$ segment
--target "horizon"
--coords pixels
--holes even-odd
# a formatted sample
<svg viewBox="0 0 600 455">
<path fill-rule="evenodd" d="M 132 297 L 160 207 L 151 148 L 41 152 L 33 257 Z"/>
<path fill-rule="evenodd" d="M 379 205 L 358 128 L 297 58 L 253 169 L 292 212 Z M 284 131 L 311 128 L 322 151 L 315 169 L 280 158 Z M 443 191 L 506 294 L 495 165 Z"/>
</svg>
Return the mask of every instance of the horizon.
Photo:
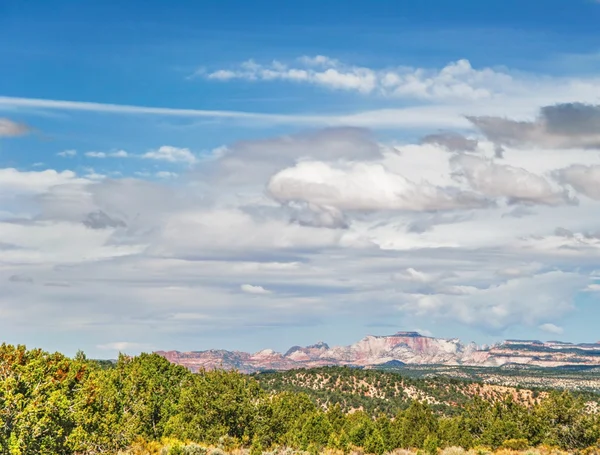
<svg viewBox="0 0 600 455">
<path fill-rule="evenodd" d="M 371 337 L 378 338 L 387 338 L 397 336 L 403 334 L 409 334 L 406 336 L 425 338 L 439 339 L 447 341 L 457 341 L 464 346 L 470 344 L 476 344 L 478 349 L 488 349 L 493 346 L 513 342 L 525 342 L 546 344 L 553 343 L 576 346 L 587 345 L 600 345 L 600 341 L 591 341 L 579 343 L 575 343 L 570 341 L 554 339 L 541 340 L 537 339 L 500 339 L 495 342 L 491 343 L 478 344 L 473 341 L 466 341 L 456 337 L 450 338 L 442 338 L 429 335 L 424 335 L 417 332 L 408 332 L 401 331 L 388 335 L 378 335 L 366 334 L 363 338 L 356 340 L 353 344 Z M 255 354 L 267 351 L 271 351 L 277 354 L 285 355 L 294 348 L 309 348 L 324 345 L 329 349 L 337 347 L 344 347 L 348 345 L 334 345 L 323 340 L 321 340 L 305 345 L 294 345 L 282 350 L 278 350 L 267 347 L 254 351 L 245 351 L 236 349 L 232 350 L 225 350 L 217 347 L 200 350 L 188 349 L 179 350 L 171 349 L 159 349 L 147 352 L 158 353 L 178 352 L 183 353 L 199 353 L 213 351 L 242 352 L 243 353 Z"/>
<path fill-rule="evenodd" d="M 400 327 L 438 338 L 469 340 L 481 345 L 512 339 L 597 343 L 600 314 L 600 48 L 600 2 L 592 0 L 548 0 L 542 9 L 536 1 L 499 0 L 463 2 L 460 7 L 441 0 L 424 0 L 407 4 L 384 0 L 373 6 L 350 0 L 344 6 L 307 0 L 300 6 L 265 0 L 225 0 L 212 5 L 185 0 L 169 7 L 159 0 L 116 2 L 61 0 L 29 3 L 7 0 L 0 5 L 0 56 L 7 65 L 0 79 L 0 340 L 73 355 L 80 349 L 95 358 L 162 350 L 204 350 L 214 348 L 248 352 L 310 345 L 314 339 L 345 347 L 367 332 L 379 337 Z"/>
</svg>

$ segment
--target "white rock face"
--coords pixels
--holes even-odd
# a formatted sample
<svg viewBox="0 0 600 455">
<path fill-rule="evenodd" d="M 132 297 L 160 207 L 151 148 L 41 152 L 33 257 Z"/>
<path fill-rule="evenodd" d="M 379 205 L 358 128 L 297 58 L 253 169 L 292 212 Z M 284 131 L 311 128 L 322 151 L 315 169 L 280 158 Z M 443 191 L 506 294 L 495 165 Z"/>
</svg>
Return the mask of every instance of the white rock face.
<svg viewBox="0 0 600 455">
<path fill-rule="evenodd" d="M 478 346 L 474 343 L 462 344 L 459 339 L 445 339 L 422 336 L 415 332 L 400 332 L 389 336 L 368 336 L 349 346 L 340 346 L 330 347 L 322 342 L 306 347 L 294 346 L 283 355 L 268 348 L 252 355 L 247 353 L 212 350 L 208 351 L 183 353 L 173 352 L 157 352 L 175 363 L 179 363 L 191 369 L 225 366 L 248 372 L 270 369 L 282 370 L 306 367 L 306 368 L 331 365 L 372 366 L 394 361 L 410 364 L 421 364 L 489 366 L 499 366 L 511 363 L 553 367 L 572 364 L 585 365 L 600 365 L 600 342 L 580 345 L 568 343 L 512 340 L 490 346 Z"/>
</svg>

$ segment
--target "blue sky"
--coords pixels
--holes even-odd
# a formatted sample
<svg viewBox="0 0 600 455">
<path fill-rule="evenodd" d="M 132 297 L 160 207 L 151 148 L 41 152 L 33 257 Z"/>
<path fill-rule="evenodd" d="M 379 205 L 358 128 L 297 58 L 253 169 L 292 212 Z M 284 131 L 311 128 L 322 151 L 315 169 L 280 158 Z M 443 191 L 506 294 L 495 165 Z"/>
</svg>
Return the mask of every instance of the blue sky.
<svg viewBox="0 0 600 455">
<path fill-rule="evenodd" d="M 98 356 L 113 356 L 117 350 L 228 348 L 254 350 L 325 340 L 331 344 L 347 344 L 365 335 L 416 329 L 439 336 L 489 342 L 505 338 L 562 338 L 577 341 L 594 341 L 598 286 L 600 149 L 600 34 L 600 3 L 590 0 L 451 2 L 441 0 L 364 2 L 184 1 L 171 5 L 158 1 L 22 2 L 0 1 L 0 224 L 0 279 L 7 283 L 0 292 L 0 329 L 6 341 L 74 352 L 80 348 Z"/>
</svg>

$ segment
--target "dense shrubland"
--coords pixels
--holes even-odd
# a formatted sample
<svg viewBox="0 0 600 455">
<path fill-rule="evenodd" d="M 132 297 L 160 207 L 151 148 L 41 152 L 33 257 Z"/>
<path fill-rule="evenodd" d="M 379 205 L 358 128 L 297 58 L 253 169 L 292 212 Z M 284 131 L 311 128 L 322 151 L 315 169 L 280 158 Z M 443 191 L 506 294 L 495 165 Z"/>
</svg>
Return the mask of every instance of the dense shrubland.
<svg viewBox="0 0 600 455">
<path fill-rule="evenodd" d="M 325 450 L 338 454 L 351 452 L 378 454 L 412 448 L 432 455 L 445 448 L 448 455 L 462 455 L 458 446 L 483 454 L 489 449 L 501 449 L 507 452 L 540 446 L 542 453 L 551 453 L 549 446 L 572 451 L 596 446 L 600 437 L 600 421 L 597 414 L 587 412 L 584 399 L 565 392 L 550 393 L 540 401 L 528 406 L 515 401 L 512 397 L 491 401 L 476 397 L 464 402 L 451 413 L 445 413 L 417 400 L 411 401 L 394 415 L 372 414 L 363 410 L 346 413 L 340 403 L 318 404 L 306 394 L 294 391 L 269 392 L 263 389 L 255 378 L 234 372 L 217 371 L 194 374 L 156 355 L 144 354 L 133 358 L 121 356 L 113 367 L 88 360 L 80 353 L 73 359 L 57 354 L 5 345 L 0 346 L 0 453 L 13 455 L 54 454 L 143 453 L 220 455 L 224 452 L 257 455 L 263 452 L 292 453 L 303 451 L 314 454 Z"/>
</svg>

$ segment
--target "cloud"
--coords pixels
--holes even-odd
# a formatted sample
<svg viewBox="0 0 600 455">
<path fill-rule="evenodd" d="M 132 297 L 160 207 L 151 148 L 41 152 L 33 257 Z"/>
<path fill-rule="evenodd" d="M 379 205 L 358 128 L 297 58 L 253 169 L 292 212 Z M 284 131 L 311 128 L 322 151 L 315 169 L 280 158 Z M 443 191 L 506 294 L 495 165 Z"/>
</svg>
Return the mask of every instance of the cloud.
<svg viewBox="0 0 600 455">
<path fill-rule="evenodd" d="M 147 159 L 170 162 L 171 163 L 180 163 L 193 164 L 197 162 L 196 156 L 187 148 L 181 148 L 170 146 L 161 146 L 160 148 L 146 153 L 141 156 L 143 159 Z"/>
<path fill-rule="evenodd" d="M 545 323 L 541 325 L 538 328 L 546 332 L 554 334 L 561 334 L 565 333 L 563 328 L 551 323 Z"/>
<path fill-rule="evenodd" d="M 436 144 L 446 148 L 448 151 L 455 152 L 472 152 L 476 151 L 478 144 L 478 140 L 467 138 L 460 134 L 453 132 L 442 132 L 426 135 L 421 139 L 421 143 L 426 144 Z"/>
<path fill-rule="evenodd" d="M 261 295 L 267 295 L 273 293 L 261 286 L 257 286 L 249 284 L 244 284 L 240 286 L 240 288 L 243 292 L 250 294 Z"/>
<path fill-rule="evenodd" d="M 33 278 L 23 275 L 11 275 L 8 280 L 12 283 L 18 283 L 33 284 L 34 282 Z"/>
<path fill-rule="evenodd" d="M 585 151 L 574 151 L 507 148 L 503 160 L 494 159 L 494 143 L 479 138 L 476 150 L 450 151 L 442 136 L 416 145 L 381 142 L 368 130 L 353 128 L 329 128 L 296 134 L 238 142 L 219 148 L 172 184 L 158 168 L 139 178 L 111 176 L 96 181 L 69 171 L 24 172 L 14 169 L 0 169 L 0 279 L 8 285 L 0 288 L 0 327 L 8 338 L 13 332 L 47 334 L 50 344 L 58 332 L 83 339 L 100 354 L 126 332 L 130 343 L 195 349 L 188 340 L 212 347 L 236 347 L 266 326 L 298 335 L 338 320 L 361 326 L 384 321 L 408 327 L 429 327 L 430 321 L 455 322 L 500 337 L 503 329 L 530 330 L 575 311 L 574 295 L 596 285 L 590 271 L 596 269 L 600 243 L 597 219 L 600 202 L 583 197 L 579 207 L 571 203 L 562 186 L 570 183 L 548 178 L 555 169 L 567 169 L 570 165 L 593 166 L 596 158 Z M 506 203 L 537 204 L 520 217 Z M 11 284 L 10 276 L 35 277 L 33 285 Z M 248 298 L 247 292 L 269 293 L 267 298 Z M 70 286 L 46 286 L 42 283 L 62 283 Z"/>
<path fill-rule="evenodd" d="M 440 188 L 426 182 L 414 183 L 403 176 L 389 171 L 382 164 L 360 163 L 351 163 L 337 166 L 317 161 L 302 161 L 295 166 L 281 171 L 271 178 L 268 185 L 269 194 L 279 202 L 303 201 L 321 207 L 333 207 L 340 210 L 363 211 L 386 210 L 398 210 L 421 211 L 482 207 L 487 203 L 472 193 L 463 192 L 453 188 Z"/>
<path fill-rule="evenodd" d="M 77 151 L 72 149 L 68 149 L 70 150 L 66 150 L 57 153 L 57 156 L 64 157 L 73 157 L 77 155 Z"/>
<path fill-rule="evenodd" d="M 414 296 L 410 302 L 403 305 L 406 310 L 422 314 L 436 315 L 437 318 L 448 318 L 468 325 L 483 326 L 501 330 L 519 321 L 531 325 L 536 324 L 551 317 L 560 317 L 573 309 L 573 293 L 581 289 L 586 280 L 576 274 L 557 271 L 511 279 L 503 283 L 485 287 L 463 286 L 462 292 L 451 292 L 445 295 L 440 288 L 441 294 Z M 526 306 L 521 302 L 527 302 Z"/>
<path fill-rule="evenodd" d="M 29 194 L 34 194 L 43 193 L 47 191 L 52 187 L 68 183 L 83 183 L 88 181 L 80 178 L 73 172 L 68 170 L 59 172 L 51 169 L 40 171 L 22 171 L 12 168 L 0 169 L 0 193 L 4 197 L 20 193 Z"/>
<path fill-rule="evenodd" d="M 573 165 L 555 172 L 555 176 L 559 182 L 570 185 L 577 191 L 595 200 L 600 200 L 600 165 L 591 165 L 589 166 L 578 164 Z"/>
<path fill-rule="evenodd" d="M 558 149 L 583 148 L 596 149 L 600 148 L 600 105 L 591 105 L 578 102 L 545 106 L 541 108 L 538 117 L 533 121 L 519 121 L 490 116 L 471 116 L 467 117 L 486 137 L 497 144 L 510 146 L 521 147 L 525 146 Z"/>
<path fill-rule="evenodd" d="M 456 170 L 454 175 L 464 178 L 474 190 L 478 191 L 487 196 L 507 198 L 510 203 L 527 203 L 553 205 L 567 204 L 572 202 L 565 190 L 554 186 L 547 180 L 524 169 L 502 164 L 498 164 L 493 161 L 478 156 L 462 154 L 451 158 Z"/>
<path fill-rule="evenodd" d="M 178 174 L 173 172 L 165 171 L 160 171 L 155 174 L 156 176 L 157 177 L 163 179 L 170 179 L 177 178 L 178 176 Z"/>
<path fill-rule="evenodd" d="M 463 59 L 451 63 L 439 70 L 407 67 L 386 69 L 375 69 L 345 64 L 337 60 L 324 56 L 304 57 L 297 59 L 296 63 L 291 65 L 276 61 L 266 65 L 249 60 L 234 69 L 220 69 L 212 72 L 200 71 L 196 75 L 211 80 L 227 81 L 237 79 L 252 81 L 283 81 L 315 85 L 334 90 L 353 91 L 363 94 L 376 94 L 387 97 L 412 98 L 431 100 L 467 99 L 474 100 L 493 98 L 505 85 L 511 85 L 513 81 L 510 75 L 487 68 L 477 70 L 472 67 L 468 60 Z"/>
<path fill-rule="evenodd" d="M 102 159 L 107 157 L 107 154 L 103 152 L 99 152 L 91 151 L 90 152 L 86 152 L 85 155 L 87 157 L 93 158 L 97 158 Z"/>
<path fill-rule="evenodd" d="M 114 228 L 127 227 L 126 223 L 121 220 L 112 218 L 105 213 L 101 210 L 96 210 L 86 215 L 82 222 L 85 226 L 91 229 L 99 229 Z"/>
<path fill-rule="evenodd" d="M 27 134 L 31 131 L 30 127 L 22 123 L 18 123 L 11 120 L 7 118 L 0 118 L 0 137 L 15 137 L 22 136 Z"/>
<path fill-rule="evenodd" d="M 345 127 L 347 128 L 330 128 L 314 131 L 309 131 L 293 135 L 273 138 L 248 141 L 241 141 L 219 149 L 216 154 L 213 166 L 208 168 L 211 175 L 222 182 L 233 183 L 237 185 L 242 185 L 258 181 L 262 183 L 275 173 L 283 168 L 293 165 L 299 160 L 314 159 L 326 161 L 347 160 L 370 161 L 382 158 L 385 148 L 374 140 L 372 133 L 367 129 Z"/>
<path fill-rule="evenodd" d="M 108 157 L 115 158 L 126 158 L 130 157 L 130 154 L 124 150 L 119 150 L 117 151 L 108 153 L 104 152 L 98 152 L 94 151 L 86 152 L 85 155 L 86 157 L 93 158 L 103 159 Z"/>
</svg>

